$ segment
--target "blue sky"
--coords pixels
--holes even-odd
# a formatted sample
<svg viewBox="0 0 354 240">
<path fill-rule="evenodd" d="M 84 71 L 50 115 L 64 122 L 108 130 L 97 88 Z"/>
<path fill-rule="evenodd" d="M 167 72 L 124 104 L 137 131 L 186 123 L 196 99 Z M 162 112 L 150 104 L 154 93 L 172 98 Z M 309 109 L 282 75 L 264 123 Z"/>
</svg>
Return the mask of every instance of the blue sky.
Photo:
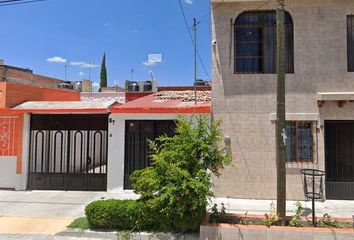
<svg viewBox="0 0 354 240">
<path fill-rule="evenodd" d="M 190 85 L 194 82 L 193 47 L 180 10 L 178 0 L 50 0 L 43 2 L 0 7 L 1 23 L 0 40 L 0 58 L 5 60 L 5 64 L 32 69 L 35 73 L 64 79 L 65 67 L 67 64 L 67 80 L 79 80 L 83 78 L 88 78 L 89 70 L 87 63 L 91 63 L 91 80 L 98 82 L 102 55 L 106 51 L 107 59 L 107 67 L 109 84 L 113 84 L 117 79 L 122 86 L 125 79 L 130 79 L 130 70 L 134 67 L 134 80 L 147 80 L 149 76 L 149 70 L 153 71 L 160 85 Z M 210 53 L 209 0 L 181 0 L 191 27 L 193 17 L 200 19 L 208 15 L 198 26 L 198 50 L 210 76 Z M 144 66 L 148 53 L 162 53 L 163 62 L 152 66 Z M 198 77 L 204 79 L 208 78 L 198 63 Z M 60 63 L 64 58 L 67 63 Z M 53 62 L 47 62 L 51 58 Z"/>
</svg>

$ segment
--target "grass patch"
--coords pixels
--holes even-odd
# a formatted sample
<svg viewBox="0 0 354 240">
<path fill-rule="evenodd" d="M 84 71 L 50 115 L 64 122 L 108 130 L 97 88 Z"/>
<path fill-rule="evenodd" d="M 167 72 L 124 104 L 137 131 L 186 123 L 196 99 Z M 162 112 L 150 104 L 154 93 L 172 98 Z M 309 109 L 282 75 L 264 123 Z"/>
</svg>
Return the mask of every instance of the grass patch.
<svg viewBox="0 0 354 240">
<path fill-rule="evenodd" d="M 67 227 L 69 228 L 73 228 L 85 230 L 89 229 L 89 225 L 88 221 L 86 217 L 83 217 L 76 219 Z"/>
</svg>

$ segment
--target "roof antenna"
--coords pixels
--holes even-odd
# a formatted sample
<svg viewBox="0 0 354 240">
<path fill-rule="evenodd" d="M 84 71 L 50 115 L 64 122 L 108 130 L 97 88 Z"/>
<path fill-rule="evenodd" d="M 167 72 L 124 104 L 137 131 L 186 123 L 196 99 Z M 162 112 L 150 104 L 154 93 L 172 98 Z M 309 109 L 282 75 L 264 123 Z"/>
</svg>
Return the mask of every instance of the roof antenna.
<svg viewBox="0 0 354 240">
<path fill-rule="evenodd" d="M 151 81 L 153 81 L 154 80 L 153 71 L 151 70 L 150 69 L 149 73 L 151 77 Z"/>
</svg>

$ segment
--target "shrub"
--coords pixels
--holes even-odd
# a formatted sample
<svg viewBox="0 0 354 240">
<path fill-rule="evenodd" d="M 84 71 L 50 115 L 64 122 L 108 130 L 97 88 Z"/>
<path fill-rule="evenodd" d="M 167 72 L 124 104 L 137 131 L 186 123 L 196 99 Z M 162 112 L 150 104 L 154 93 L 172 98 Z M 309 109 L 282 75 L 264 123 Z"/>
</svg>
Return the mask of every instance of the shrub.
<svg viewBox="0 0 354 240">
<path fill-rule="evenodd" d="M 135 200 L 115 200 L 101 200 L 95 201 L 91 203 L 86 206 L 85 211 L 87 218 L 89 224 L 91 228 L 106 229 L 114 229 L 125 230 L 134 229 L 141 214 L 141 206 L 139 202 Z"/>
<path fill-rule="evenodd" d="M 333 218 L 328 214 L 327 213 L 323 215 L 323 218 L 318 221 L 318 225 L 319 227 L 328 228 L 339 228 L 339 224 L 338 221 Z"/>
<path fill-rule="evenodd" d="M 226 152 L 218 150 L 222 139 L 222 134 L 219 128 L 220 120 L 210 124 L 210 119 L 202 116 L 193 117 L 189 120 L 180 117 L 177 124 L 176 134 L 173 137 L 163 136 L 154 141 L 150 141 L 151 157 L 152 163 L 151 167 L 141 170 L 135 171 L 131 178 L 135 192 L 141 195 L 140 200 L 144 206 L 143 217 L 145 220 L 145 226 L 153 230 L 163 231 L 182 232 L 193 231 L 198 229 L 205 214 L 208 198 L 212 196 L 211 185 L 211 173 L 219 177 L 219 170 L 226 164 L 230 163 L 231 159 Z"/>
<path fill-rule="evenodd" d="M 302 214 L 303 210 L 303 208 L 300 202 L 296 202 L 295 206 L 296 206 L 295 214 L 292 218 L 289 223 L 290 226 L 295 227 L 300 227 L 301 225 L 300 218 Z"/>
</svg>

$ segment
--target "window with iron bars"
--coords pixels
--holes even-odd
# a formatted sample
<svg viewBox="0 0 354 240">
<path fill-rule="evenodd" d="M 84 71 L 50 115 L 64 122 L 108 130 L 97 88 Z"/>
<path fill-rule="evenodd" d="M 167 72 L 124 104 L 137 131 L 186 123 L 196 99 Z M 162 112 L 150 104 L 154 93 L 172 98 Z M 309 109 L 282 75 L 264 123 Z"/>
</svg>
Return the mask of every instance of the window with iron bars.
<svg viewBox="0 0 354 240">
<path fill-rule="evenodd" d="M 287 162 L 313 162 L 314 158 L 314 140 L 315 122 L 311 121 L 286 121 L 286 135 L 287 139 L 286 144 L 286 158 Z"/>
<path fill-rule="evenodd" d="M 277 72 L 277 63 L 276 58 L 277 52 L 276 11 L 253 11 L 249 12 L 245 12 L 238 16 L 235 22 L 235 73 L 254 73 L 273 74 Z M 293 21 L 289 13 L 286 12 L 285 17 L 285 49 L 286 69 L 286 73 L 294 73 L 294 58 L 293 35 Z"/>
</svg>

